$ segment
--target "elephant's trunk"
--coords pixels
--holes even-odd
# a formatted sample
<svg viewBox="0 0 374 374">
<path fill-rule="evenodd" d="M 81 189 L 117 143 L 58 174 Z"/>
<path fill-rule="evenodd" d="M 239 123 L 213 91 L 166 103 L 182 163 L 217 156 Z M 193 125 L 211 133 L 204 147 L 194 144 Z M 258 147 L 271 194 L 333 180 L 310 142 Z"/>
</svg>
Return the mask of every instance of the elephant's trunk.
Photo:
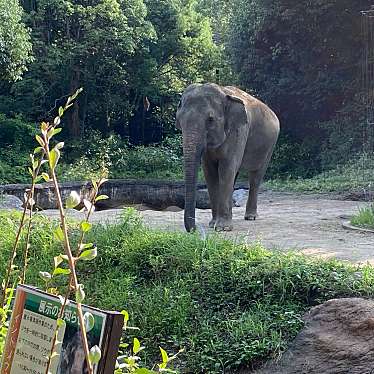
<svg viewBox="0 0 374 374">
<path fill-rule="evenodd" d="M 194 231 L 195 227 L 195 217 L 196 195 L 197 180 L 198 170 L 200 163 L 201 156 L 203 147 L 198 143 L 191 143 L 191 139 L 188 140 L 189 144 L 184 143 L 183 150 L 184 148 L 184 159 L 185 181 L 185 199 L 184 222 L 185 227 L 188 232 Z"/>
</svg>

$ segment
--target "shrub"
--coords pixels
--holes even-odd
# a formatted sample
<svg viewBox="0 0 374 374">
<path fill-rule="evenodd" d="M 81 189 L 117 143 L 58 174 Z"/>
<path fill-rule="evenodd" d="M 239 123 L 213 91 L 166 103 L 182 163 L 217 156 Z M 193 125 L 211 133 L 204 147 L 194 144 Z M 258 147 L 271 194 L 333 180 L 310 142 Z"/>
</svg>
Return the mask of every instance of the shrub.
<svg viewBox="0 0 374 374">
<path fill-rule="evenodd" d="M 85 180 L 90 179 L 98 174 L 104 164 L 107 169 L 110 178 L 119 178 L 180 179 L 182 176 L 181 142 L 180 138 L 168 138 L 162 145 L 136 146 L 132 146 L 126 141 L 115 135 L 111 135 L 106 138 L 102 137 L 99 132 L 90 131 L 81 143 L 74 143 L 69 146 L 66 158 L 60 168 L 60 174 L 63 180 Z"/>
</svg>

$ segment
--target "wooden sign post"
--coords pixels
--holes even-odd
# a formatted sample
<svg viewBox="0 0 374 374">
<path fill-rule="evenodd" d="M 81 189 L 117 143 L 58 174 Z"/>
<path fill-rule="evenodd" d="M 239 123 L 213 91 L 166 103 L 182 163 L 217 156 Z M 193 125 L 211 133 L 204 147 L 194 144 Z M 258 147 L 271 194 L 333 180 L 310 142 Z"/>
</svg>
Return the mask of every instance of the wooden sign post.
<svg viewBox="0 0 374 374">
<path fill-rule="evenodd" d="M 46 374 L 48 359 L 50 354 L 57 325 L 57 319 L 62 306 L 59 298 L 28 286 L 19 285 L 17 289 L 1 364 L 1 374 Z M 49 369 L 50 374 L 84 374 L 88 372 L 85 360 L 78 320 L 76 303 L 70 302 L 65 308 L 62 319 L 66 322 L 58 330 L 57 343 L 55 347 L 56 354 L 53 355 Z M 82 305 L 83 313 L 90 312 L 94 318 L 93 328 L 87 332 L 88 343 L 90 348 L 96 345 L 101 349 L 101 358 L 99 363 L 93 367 L 95 374 L 113 374 L 121 336 L 124 319 L 123 314 L 116 312 L 108 312 Z"/>
</svg>

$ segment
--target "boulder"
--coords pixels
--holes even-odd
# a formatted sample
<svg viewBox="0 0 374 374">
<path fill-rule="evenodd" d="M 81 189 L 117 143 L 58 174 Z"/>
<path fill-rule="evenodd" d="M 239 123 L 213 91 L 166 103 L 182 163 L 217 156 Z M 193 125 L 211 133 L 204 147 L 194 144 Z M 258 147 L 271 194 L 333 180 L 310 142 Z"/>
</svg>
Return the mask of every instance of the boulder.
<svg viewBox="0 0 374 374">
<path fill-rule="evenodd" d="M 18 197 L 10 195 L 0 195 L 0 209 L 4 209 L 11 210 L 11 209 L 22 210 L 23 208 L 23 203 Z"/>
<path fill-rule="evenodd" d="M 365 374 L 374 373 L 374 301 L 360 298 L 344 298 L 342 299 L 333 299 L 313 308 L 305 317 L 305 327 L 298 335 L 287 352 L 286 351 L 278 363 L 271 363 L 253 373 L 260 374 L 358 374 Z"/>
<path fill-rule="evenodd" d="M 242 188 L 234 190 L 233 195 L 233 206 L 238 207 L 240 207 L 245 206 L 248 198 L 248 193 L 249 193 L 248 189 L 243 189 Z"/>
</svg>

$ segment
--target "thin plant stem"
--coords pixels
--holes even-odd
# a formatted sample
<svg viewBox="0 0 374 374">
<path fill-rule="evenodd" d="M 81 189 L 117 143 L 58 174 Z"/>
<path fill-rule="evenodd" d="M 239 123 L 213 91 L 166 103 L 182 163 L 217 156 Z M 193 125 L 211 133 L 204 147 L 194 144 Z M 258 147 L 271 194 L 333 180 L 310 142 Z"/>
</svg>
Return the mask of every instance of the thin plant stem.
<svg viewBox="0 0 374 374">
<path fill-rule="evenodd" d="M 59 312 L 58 318 L 62 320 L 64 312 L 65 309 L 72 290 L 74 287 L 72 283 L 73 279 L 70 273 L 69 280 L 69 285 L 65 295 L 63 304 Z M 94 189 L 94 192 L 92 197 L 90 200 L 91 205 L 85 216 L 85 221 L 88 222 L 91 215 L 93 211 L 94 203 L 98 193 L 98 189 Z M 53 338 L 51 350 L 46 370 L 46 374 L 49 372 L 50 365 L 51 361 L 51 357 L 55 349 L 57 339 L 58 331 L 58 326 Z M 80 249 L 84 239 L 85 234 L 82 230 L 78 243 L 77 249 L 76 258 L 80 255 Z M 98 183 L 99 187 L 103 179 L 101 178 Z"/>
<path fill-rule="evenodd" d="M 72 276 L 70 273 L 69 279 L 69 283 L 64 299 L 64 301 L 58 315 L 58 319 L 62 319 L 64 314 L 65 309 L 72 290 Z M 58 332 L 58 326 L 56 326 L 56 328 L 54 336 L 52 341 L 52 345 L 50 353 L 48 360 L 45 374 L 48 374 L 49 372 L 51 362 L 51 358 L 53 353 L 54 352 L 57 340 Z"/>
<path fill-rule="evenodd" d="M 39 173 L 42 163 L 43 155 L 38 163 L 36 171 L 33 175 L 32 180 L 31 187 L 27 195 L 22 215 L 19 226 L 13 246 L 6 273 L 0 301 L 1 306 L 3 307 L 6 299 L 6 293 L 9 286 L 10 277 L 11 275 L 12 269 L 17 252 L 18 245 L 20 240 L 22 231 L 25 223 L 27 208 L 30 204 L 31 199 L 33 199 L 35 188 L 35 184 L 36 177 Z M 26 242 L 26 248 L 25 253 L 27 257 L 28 246 L 28 238 Z M 27 239 L 30 235 L 29 234 L 31 228 L 29 225 Z M 32 205 L 29 210 L 32 211 Z M 24 279 L 24 273 L 21 278 Z M 25 265 L 23 272 L 25 272 Z"/>
<path fill-rule="evenodd" d="M 33 205 L 31 205 L 29 211 L 29 218 L 27 230 L 25 247 L 24 256 L 24 264 L 21 278 L 20 282 L 25 284 L 26 277 L 26 273 L 28 262 L 28 255 L 30 247 L 30 238 L 32 225 L 33 209 Z M 30 192 L 30 196 L 29 201 L 33 201 L 34 200 L 35 190 L 36 179 L 39 173 L 42 164 L 44 153 L 43 155 L 39 161 L 36 170 L 34 170 L 32 178 L 32 182 Z"/>
<path fill-rule="evenodd" d="M 75 262 L 76 260 L 73 255 L 71 249 L 66 221 L 65 213 L 56 175 L 53 167 L 51 167 L 51 176 L 55 191 L 60 217 L 61 224 L 61 228 L 63 233 L 65 254 L 67 255 L 69 267 L 71 272 L 72 284 L 73 289 L 77 292 L 79 285 L 75 267 Z M 78 316 L 81 332 L 82 341 L 89 374 L 93 373 L 92 365 L 91 365 L 89 357 L 89 350 L 85 327 L 84 320 L 81 303 L 77 301 L 77 308 Z M 43 139 L 45 144 L 44 149 L 47 155 L 48 161 L 51 163 L 50 157 L 49 142 L 46 134 L 43 134 Z"/>
</svg>

